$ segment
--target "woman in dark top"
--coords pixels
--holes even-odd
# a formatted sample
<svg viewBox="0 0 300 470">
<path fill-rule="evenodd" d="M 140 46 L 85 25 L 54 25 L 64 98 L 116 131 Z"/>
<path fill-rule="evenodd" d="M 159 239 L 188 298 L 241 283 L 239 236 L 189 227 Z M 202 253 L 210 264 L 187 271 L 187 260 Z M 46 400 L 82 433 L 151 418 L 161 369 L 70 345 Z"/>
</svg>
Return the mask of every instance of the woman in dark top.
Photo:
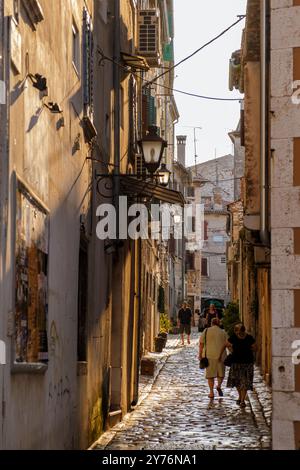
<svg viewBox="0 0 300 470">
<path fill-rule="evenodd" d="M 226 346 L 232 353 L 232 364 L 230 368 L 227 387 L 233 388 L 236 387 L 240 398 L 237 400 L 237 404 L 244 408 L 246 406 L 245 401 L 248 390 L 253 390 L 254 365 L 254 361 L 255 339 L 250 335 L 246 333 L 245 325 L 239 324 L 234 327 L 234 334 L 229 338 Z"/>
</svg>

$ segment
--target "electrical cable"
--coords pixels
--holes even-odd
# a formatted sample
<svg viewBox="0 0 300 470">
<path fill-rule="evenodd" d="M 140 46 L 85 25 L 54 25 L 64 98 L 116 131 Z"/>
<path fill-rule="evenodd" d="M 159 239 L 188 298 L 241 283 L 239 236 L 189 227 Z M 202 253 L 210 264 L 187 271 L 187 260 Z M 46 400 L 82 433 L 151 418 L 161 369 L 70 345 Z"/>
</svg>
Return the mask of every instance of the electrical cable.
<svg viewBox="0 0 300 470">
<path fill-rule="evenodd" d="M 131 74 L 140 80 L 146 85 L 150 86 L 150 85 L 162 88 L 172 92 L 174 92 L 201 99 L 216 101 L 220 101 L 225 102 L 223 101 L 233 102 L 242 101 L 244 98 L 226 98 L 206 96 L 177 89 L 161 84 L 157 83 L 152 83 L 152 81 L 147 80 L 143 78 L 137 73 L 131 71 Z M 128 66 L 124 65 L 120 63 L 114 59 L 106 56 L 100 48 L 98 48 L 98 52 L 101 56 L 100 61 L 107 60 L 118 66 L 128 72 Z"/>
<path fill-rule="evenodd" d="M 164 71 L 164 72 L 158 75 L 152 80 L 151 79 L 150 84 L 154 83 L 156 81 L 160 78 L 169 73 L 177 67 L 191 58 L 197 54 L 205 48 L 214 42 L 225 34 L 244 19 L 245 17 L 242 15 L 239 19 L 224 30 L 215 37 L 209 41 L 192 53 L 177 63 L 170 67 L 168 71 Z"/>
</svg>

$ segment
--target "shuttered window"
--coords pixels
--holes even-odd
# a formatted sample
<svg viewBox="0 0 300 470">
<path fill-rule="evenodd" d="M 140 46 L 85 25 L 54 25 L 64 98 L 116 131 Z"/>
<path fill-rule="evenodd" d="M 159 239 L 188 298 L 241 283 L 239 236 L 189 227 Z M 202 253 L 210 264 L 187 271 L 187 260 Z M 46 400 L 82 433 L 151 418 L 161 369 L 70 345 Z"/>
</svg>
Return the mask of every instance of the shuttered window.
<svg viewBox="0 0 300 470">
<path fill-rule="evenodd" d="M 85 8 L 83 16 L 83 35 L 84 33 L 83 42 L 83 78 L 84 82 L 83 85 L 83 89 L 84 109 L 85 115 L 91 117 L 93 110 L 93 67 L 94 69 L 93 58 L 94 49 L 93 40 L 93 28 L 92 21 L 87 10 Z"/>
<path fill-rule="evenodd" d="M 208 259 L 206 258 L 202 258 L 201 262 L 202 270 L 201 272 L 202 276 L 206 276 L 207 278 L 208 274 Z"/>
<path fill-rule="evenodd" d="M 192 252 L 186 252 L 186 271 L 195 270 L 195 254 Z"/>
<path fill-rule="evenodd" d="M 80 242 L 79 261 L 78 291 L 78 329 L 77 352 L 77 357 L 78 361 L 87 361 L 87 310 L 88 288 L 88 242 L 82 234 Z"/>
</svg>

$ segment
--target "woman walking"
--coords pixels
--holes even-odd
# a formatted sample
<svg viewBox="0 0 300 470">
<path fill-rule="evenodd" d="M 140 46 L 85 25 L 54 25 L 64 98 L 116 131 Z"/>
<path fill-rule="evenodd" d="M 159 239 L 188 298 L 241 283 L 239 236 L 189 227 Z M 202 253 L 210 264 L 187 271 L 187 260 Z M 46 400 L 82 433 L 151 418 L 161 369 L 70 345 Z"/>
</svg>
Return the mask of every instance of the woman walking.
<svg viewBox="0 0 300 470">
<path fill-rule="evenodd" d="M 226 346 L 232 353 L 232 358 L 227 385 L 228 387 L 237 389 L 239 396 L 237 402 L 242 408 L 246 407 L 245 400 L 248 390 L 253 390 L 254 364 L 255 339 L 247 333 L 244 325 L 240 323 L 235 326 L 233 335 L 228 340 Z"/>
<path fill-rule="evenodd" d="M 225 374 L 224 356 L 227 338 L 225 331 L 220 328 L 220 322 L 218 318 L 213 318 L 211 327 L 205 329 L 200 339 L 199 348 L 199 360 L 204 357 L 207 357 L 208 361 L 208 366 L 206 369 L 206 377 L 210 390 L 209 397 L 212 401 L 214 398 L 214 391 L 215 379 L 217 379 L 217 391 L 219 396 L 223 397 L 222 385 Z"/>
</svg>

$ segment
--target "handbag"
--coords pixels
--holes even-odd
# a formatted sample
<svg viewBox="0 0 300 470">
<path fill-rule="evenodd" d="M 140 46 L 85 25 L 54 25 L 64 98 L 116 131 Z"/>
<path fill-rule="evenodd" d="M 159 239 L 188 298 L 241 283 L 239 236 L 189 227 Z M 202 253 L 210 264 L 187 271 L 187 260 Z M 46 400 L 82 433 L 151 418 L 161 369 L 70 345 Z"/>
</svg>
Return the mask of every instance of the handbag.
<svg viewBox="0 0 300 470">
<path fill-rule="evenodd" d="M 206 329 L 204 338 L 205 352 L 205 357 L 201 358 L 200 361 L 200 369 L 205 369 L 209 366 L 209 362 L 207 357 L 206 354 L 207 347 L 206 349 L 207 339 L 207 329 Z"/>
<path fill-rule="evenodd" d="M 227 355 L 227 356 L 224 361 L 224 365 L 227 367 L 231 367 L 231 366 L 233 362 L 233 356 L 234 355 L 231 354 Z"/>
</svg>

